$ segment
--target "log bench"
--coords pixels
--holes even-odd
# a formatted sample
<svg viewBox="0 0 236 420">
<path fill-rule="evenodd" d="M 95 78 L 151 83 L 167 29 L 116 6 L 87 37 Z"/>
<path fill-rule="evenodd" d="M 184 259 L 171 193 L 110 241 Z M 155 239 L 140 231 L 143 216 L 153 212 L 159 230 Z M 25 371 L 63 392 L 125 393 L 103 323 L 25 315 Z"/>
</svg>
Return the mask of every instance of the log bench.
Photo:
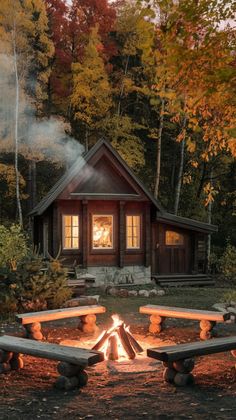
<svg viewBox="0 0 236 420">
<path fill-rule="evenodd" d="M 31 356 L 59 361 L 57 368 L 60 375 L 57 379 L 55 385 L 58 388 L 65 390 L 69 390 L 86 385 L 88 379 L 88 375 L 84 370 L 86 367 L 91 366 L 104 360 L 104 356 L 102 352 L 80 348 L 70 347 L 56 344 L 44 343 L 33 340 L 17 337 L 4 335 L 0 337 L 0 373 L 6 373 L 12 370 L 18 370 L 24 367 L 22 354 L 32 355 Z"/>
<path fill-rule="evenodd" d="M 84 306 L 68 308 L 45 311 L 36 312 L 21 314 L 16 314 L 16 320 L 23 325 L 26 331 L 26 337 L 36 340 L 42 340 L 43 336 L 41 328 L 41 322 L 53 321 L 61 319 L 76 317 L 80 317 L 80 322 L 79 327 L 83 332 L 88 333 L 93 333 L 96 329 L 96 314 L 98 314 L 106 312 L 106 307 L 99 305 L 91 305 L 89 306 Z"/>
<path fill-rule="evenodd" d="M 146 305 L 139 308 L 140 313 L 150 315 L 150 321 L 149 332 L 155 334 L 160 332 L 163 328 L 163 323 L 166 317 L 175 318 L 182 318 L 187 319 L 196 320 L 200 321 L 200 337 L 203 341 L 212 337 L 212 331 L 217 321 L 218 322 L 224 322 L 230 318 L 230 313 L 226 312 L 222 312 L 202 310 L 184 308 L 176 307 L 172 307 L 153 305 Z"/>
<path fill-rule="evenodd" d="M 164 370 L 163 377 L 166 382 L 171 383 L 177 386 L 183 386 L 193 384 L 194 380 L 193 374 L 191 373 L 194 367 L 194 357 L 229 351 L 231 350 L 232 355 L 236 358 L 236 335 L 231 337 L 226 337 L 213 339 L 209 341 L 200 341 L 176 345 L 147 349 L 147 356 L 162 361 L 165 368 Z"/>
</svg>

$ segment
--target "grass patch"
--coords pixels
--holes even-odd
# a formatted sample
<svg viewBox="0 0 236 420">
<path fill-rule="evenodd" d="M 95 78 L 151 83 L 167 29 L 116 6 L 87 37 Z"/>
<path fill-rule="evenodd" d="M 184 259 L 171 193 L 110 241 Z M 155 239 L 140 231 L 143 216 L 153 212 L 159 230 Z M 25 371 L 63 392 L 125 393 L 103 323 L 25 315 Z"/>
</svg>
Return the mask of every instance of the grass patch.
<svg viewBox="0 0 236 420">
<path fill-rule="evenodd" d="M 194 287 L 190 288 L 184 288 L 170 288 L 166 290 L 166 296 L 156 296 L 151 298 L 141 297 L 120 298 L 108 296 L 101 296 L 100 303 L 107 307 L 107 314 L 118 313 L 126 314 L 135 312 L 139 312 L 139 307 L 143 305 L 150 304 L 191 308 L 200 309 L 211 310 L 214 303 L 222 301 L 222 295 L 229 289 L 219 288 L 198 288 Z"/>
</svg>

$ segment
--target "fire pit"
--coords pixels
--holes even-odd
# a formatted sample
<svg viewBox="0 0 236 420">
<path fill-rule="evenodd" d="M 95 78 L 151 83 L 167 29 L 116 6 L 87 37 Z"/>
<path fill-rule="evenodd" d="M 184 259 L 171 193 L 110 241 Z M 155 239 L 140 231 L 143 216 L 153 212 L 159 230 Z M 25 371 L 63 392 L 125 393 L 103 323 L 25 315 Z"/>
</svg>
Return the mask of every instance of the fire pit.
<svg viewBox="0 0 236 420">
<path fill-rule="evenodd" d="M 105 359 L 112 360 L 119 360 L 124 358 L 133 359 L 137 356 L 135 355 L 143 352 L 143 348 L 139 344 L 130 332 L 129 329 L 119 317 L 118 315 L 112 315 L 113 323 L 112 327 L 109 329 L 104 331 L 98 339 L 97 343 L 92 347 L 92 350 L 98 350 L 104 352 Z"/>
<path fill-rule="evenodd" d="M 118 315 L 112 315 L 113 324 L 96 337 L 94 335 L 84 335 L 77 339 L 65 339 L 60 342 L 61 345 L 70 346 L 102 351 L 104 354 L 104 362 L 98 364 L 93 369 L 98 373 L 102 375 L 106 371 L 109 375 L 122 374 L 156 372 L 162 369 L 162 365 L 160 361 L 151 359 L 146 356 L 146 349 L 152 347 L 163 345 L 163 341 L 160 338 L 140 333 L 136 334 L 134 337 L 129 328 Z M 172 340 L 164 343 L 167 345 L 173 344 Z"/>
</svg>

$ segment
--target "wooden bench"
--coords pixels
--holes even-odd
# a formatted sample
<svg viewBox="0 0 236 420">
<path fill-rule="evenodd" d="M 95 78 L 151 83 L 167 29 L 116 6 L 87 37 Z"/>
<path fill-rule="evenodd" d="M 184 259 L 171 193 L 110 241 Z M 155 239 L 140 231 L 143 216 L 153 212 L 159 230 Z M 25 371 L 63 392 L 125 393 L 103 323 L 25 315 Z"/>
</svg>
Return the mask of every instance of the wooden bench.
<svg viewBox="0 0 236 420">
<path fill-rule="evenodd" d="M 141 306 L 139 310 L 141 313 L 150 315 L 150 321 L 149 332 L 154 333 L 160 333 L 163 327 L 163 322 L 166 317 L 175 318 L 180 318 L 196 320 L 200 321 L 200 337 L 203 341 L 212 337 L 212 332 L 213 328 L 217 322 L 224 322 L 230 318 L 230 313 L 226 312 L 222 312 L 202 310 L 190 309 L 186 308 L 172 307 L 153 305 L 148 305 L 144 306 Z"/>
<path fill-rule="evenodd" d="M 75 317 L 79 317 L 81 322 L 80 321 L 79 327 L 83 332 L 88 333 L 93 333 L 96 329 L 96 314 L 98 314 L 106 312 L 106 307 L 99 305 L 91 305 L 89 306 L 83 306 L 68 308 L 45 311 L 36 312 L 21 314 L 16 315 L 16 320 L 24 326 L 26 330 L 26 336 L 33 339 L 38 340 L 43 339 L 43 335 L 41 329 L 41 322 L 52 321 L 69 318 Z"/>
<path fill-rule="evenodd" d="M 41 358 L 56 360 L 60 362 L 56 368 L 61 376 L 58 377 L 55 386 L 61 389 L 67 390 L 86 385 L 88 379 L 88 375 L 84 370 L 87 366 L 91 366 L 104 360 L 104 356 L 102 352 L 54 344 L 38 342 L 34 340 L 27 340 L 23 338 L 5 335 L 0 337 L 0 373 L 5 373 L 11 370 L 16 370 L 23 368 L 24 362 L 23 364 L 22 354 L 25 354 Z"/>
<path fill-rule="evenodd" d="M 194 382 L 194 378 L 191 372 L 194 367 L 194 361 L 193 357 L 223 352 L 231 350 L 232 355 L 236 358 L 236 335 L 231 337 L 217 338 L 209 341 L 188 343 L 184 344 L 160 347 L 147 349 L 147 356 L 162 361 L 165 368 L 163 377 L 166 382 L 172 383 L 178 386 L 185 386 Z"/>
</svg>

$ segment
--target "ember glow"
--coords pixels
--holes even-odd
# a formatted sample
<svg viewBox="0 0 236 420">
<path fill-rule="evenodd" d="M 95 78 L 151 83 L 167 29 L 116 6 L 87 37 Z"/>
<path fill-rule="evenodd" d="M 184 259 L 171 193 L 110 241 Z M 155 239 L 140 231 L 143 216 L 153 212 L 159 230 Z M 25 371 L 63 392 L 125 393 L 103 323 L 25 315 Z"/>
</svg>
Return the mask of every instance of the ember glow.
<svg viewBox="0 0 236 420">
<path fill-rule="evenodd" d="M 123 360 L 134 359 L 137 353 L 143 352 L 142 348 L 137 342 L 130 332 L 129 329 L 119 317 L 116 313 L 115 315 L 112 315 L 113 323 L 112 327 L 102 333 L 98 339 L 94 347 L 93 345 L 93 350 L 98 350 L 104 352 L 105 360 Z"/>
</svg>

